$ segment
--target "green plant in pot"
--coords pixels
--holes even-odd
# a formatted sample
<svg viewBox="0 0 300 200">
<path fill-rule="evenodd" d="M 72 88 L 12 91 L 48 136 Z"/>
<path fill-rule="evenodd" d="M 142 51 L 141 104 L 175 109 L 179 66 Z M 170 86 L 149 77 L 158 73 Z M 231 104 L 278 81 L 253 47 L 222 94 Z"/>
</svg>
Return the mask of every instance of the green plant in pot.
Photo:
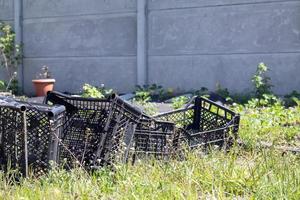
<svg viewBox="0 0 300 200">
<path fill-rule="evenodd" d="M 51 78 L 51 74 L 48 67 L 47 66 L 43 66 L 41 70 L 41 73 L 38 74 L 37 79 L 32 80 L 36 92 L 36 96 L 46 96 L 46 95 L 48 91 L 52 91 L 54 87 L 55 79 Z"/>
</svg>

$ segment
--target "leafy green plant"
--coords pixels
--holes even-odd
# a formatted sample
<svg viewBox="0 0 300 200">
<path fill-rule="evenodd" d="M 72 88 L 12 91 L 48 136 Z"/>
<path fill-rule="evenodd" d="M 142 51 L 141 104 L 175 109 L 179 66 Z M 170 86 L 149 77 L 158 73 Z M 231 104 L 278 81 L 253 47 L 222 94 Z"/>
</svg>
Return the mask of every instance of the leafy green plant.
<svg viewBox="0 0 300 200">
<path fill-rule="evenodd" d="M 0 91 L 4 92 L 8 92 L 9 91 L 13 93 L 14 94 L 18 94 L 19 90 L 17 77 L 17 73 L 15 72 L 11 78 L 10 78 L 8 82 L 0 80 Z"/>
<path fill-rule="evenodd" d="M 166 89 L 160 89 L 158 99 L 159 101 L 163 101 L 171 98 L 175 96 L 175 90 L 172 88 L 168 88 Z"/>
<path fill-rule="evenodd" d="M 266 94 L 273 94 L 272 90 L 271 90 L 273 86 L 270 82 L 271 82 L 271 78 L 266 75 L 266 74 L 269 70 L 268 66 L 263 63 L 260 63 L 258 66 L 256 71 L 253 77 L 252 78 L 252 82 L 254 86 L 255 90 L 254 92 L 257 98 L 261 98 Z"/>
<path fill-rule="evenodd" d="M 157 108 L 154 103 L 151 103 L 152 100 L 160 101 L 169 97 L 173 94 L 173 90 L 171 89 L 169 89 L 165 91 L 162 86 L 159 86 L 155 84 L 151 84 L 153 85 L 138 86 L 136 87 L 135 96 L 133 100 L 133 103 L 141 107 L 144 111 L 146 113 L 149 115 L 153 115 L 156 114 L 158 109 Z"/>
<path fill-rule="evenodd" d="M 233 103 L 245 104 L 249 103 L 247 102 L 253 98 L 253 95 L 250 93 L 234 93 L 230 96 L 231 98 Z"/>
<path fill-rule="evenodd" d="M 44 65 L 41 69 L 41 71 L 39 74 L 38 73 L 36 78 L 39 79 L 48 79 L 52 77 L 50 76 L 52 76 L 48 66 Z"/>
<path fill-rule="evenodd" d="M 192 93 L 196 96 L 200 96 L 208 98 L 209 96 L 209 92 L 208 88 L 204 87 L 201 87 L 200 90 L 197 90 Z"/>
<path fill-rule="evenodd" d="M 180 97 L 173 98 L 172 101 L 172 107 L 173 109 L 177 109 L 182 108 L 187 102 L 188 104 L 189 98 L 185 96 L 178 96 Z"/>
<path fill-rule="evenodd" d="M 113 93 L 113 90 L 111 89 L 106 89 L 103 84 L 101 87 L 96 87 L 89 84 L 84 84 L 83 86 L 83 90 L 82 97 L 101 98 L 100 99 L 107 97 Z"/>
<path fill-rule="evenodd" d="M 299 100 L 300 98 L 300 93 L 296 91 L 292 91 L 291 93 L 284 96 L 284 100 L 285 106 L 289 107 L 294 106 L 298 105 L 297 104 L 297 100 Z"/>
<path fill-rule="evenodd" d="M 6 84 L 6 91 L 10 91 L 14 94 L 18 94 L 19 92 L 19 86 L 17 76 L 17 72 L 14 72 L 12 76 Z"/>
<path fill-rule="evenodd" d="M 142 88 L 140 88 L 136 90 L 135 93 L 135 99 L 134 97 L 135 101 L 136 101 L 145 103 L 151 101 L 151 93 L 149 91 Z"/>
<path fill-rule="evenodd" d="M 0 22 L 0 66 L 4 68 L 6 70 L 7 76 L 8 81 L 9 79 L 8 87 L 6 87 L 6 91 L 7 90 L 9 89 L 12 82 L 16 84 L 17 82 L 16 80 L 15 82 L 16 76 L 15 76 L 19 63 L 20 65 L 21 55 L 20 47 L 19 45 L 15 45 L 15 35 L 10 25 L 3 22 Z"/>
<path fill-rule="evenodd" d="M 283 103 L 278 97 L 272 94 L 263 94 L 261 98 L 253 98 L 248 101 L 247 105 L 248 105 L 253 108 L 262 107 L 262 106 L 266 107 L 271 106 L 277 104 L 282 105 Z"/>
<path fill-rule="evenodd" d="M 145 103 L 141 105 L 140 103 L 140 105 L 143 109 L 143 111 L 147 114 L 151 116 L 157 114 L 158 110 L 154 103 L 147 102 L 149 103 Z M 139 104 L 138 102 L 137 104 Z"/>
<path fill-rule="evenodd" d="M 136 86 L 135 97 L 136 95 L 135 100 L 140 101 L 148 102 L 151 101 L 163 101 L 170 98 L 174 96 L 174 90 L 171 88 L 166 89 L 166 91 L 162 86 L 155 84 L 151 84 L 153 85 Z"/>
<path fill-rule="evenodd" d="M 4 81 L 0 80 L 0 91 L 5 91 L 6 90 L 5 83 Z"/>
<path fill-rule="evenodd" d="M 216 94 L 217 94 L 224 98 L 225 99 L 229 97 L 230 97 L 230 93 L 228 89 L 229 88 L 223 88 L 220 83 L 217 83 L 216 86 Z"/>
<path fill-rule="evenodd" d="M 268 104 L 267 106 L 261 106 L 261 99 L 253 98 L 248 104 L 242 105 L 236 105 L 232 108 L 237 112 L 241 114 L 241 122 L 239 134 L 241 139 L 247 144 L 248 144 L 254 148 L 259 142 L 263 141 L 268 142 L 272 144 L 283 145 L 294 145 L 299 147 L 300 143 L 298 138 L 300 138 L 300 107 L 298 104 L 294 107 L 286 108 L 280 101 L 272 105 Z"/>
</svg>

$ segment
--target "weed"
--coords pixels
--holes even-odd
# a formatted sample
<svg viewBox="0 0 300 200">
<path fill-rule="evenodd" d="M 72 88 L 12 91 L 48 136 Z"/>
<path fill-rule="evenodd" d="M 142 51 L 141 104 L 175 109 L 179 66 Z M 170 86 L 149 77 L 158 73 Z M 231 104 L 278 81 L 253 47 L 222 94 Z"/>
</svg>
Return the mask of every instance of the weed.
<svg viewBox="0 0 300 200">
<path fill-rule="evenodd" d="M 107 97 L 113 93 L 113 90 L 111 89 L 106 89 L 103 84 L 101 87 L 98 87 L 92 86 L 88 84 L 84 84 L 83 87 L 83 91 L 82 96 L 84 97 L 101 98 L 99 99 Z"/>
<path fill-rule="evenodd" d="M 15 33 L 14 33 L 12 28 L 10 25 L 3 22 L 0 22 L 0 67 L 4 68 L 6 72 L 6 77 L 9 81 L 6 85 L 6 91 L 15 89 L 16 87 L 18 90 L 17 82 L 16 80 L 17 76 L 15 75 L 19 64 L 20 64 L 21 56 L 21 49 L 19 45 L 15 45 Z M 12 82 L 14 82 L 14 86 L 12 88 L 11 85 Z"/>
<path fill-rule="evenodd" d="M 187 102 L 188 104 L 189 98 L 185 96 L 178 96 L 180 97 L 173 98 L 172 101 L 172 107 L 173 109 L 177 109 L 182 108 Z"/>
<path fill-rule="evenodd" d="M 228 89 L 227 88 L 223 88 L 220 83 L 217 83 L 216 86 L 216 94 L 224 98 L 225 99 L 230 97 L 230 93 Z"/>
<path fill-rule="evenodd" d="M 4 81 L 0 80 L 0 91 L 5 91 L 6 90 L 5 83 Z"/>
<path fill-rule="evenodd" d="M 300 99 L 300 93 L 296 91 L 293 91 L 289 94 L 284 96 L 284 100 L 285 106 L 289 107 L 296 106 L 297 104 L 297 100 Z"/>
<path fill-rule="evenodd" d="M 174 96 L 174 90 L 171 88 L 165 89 L 161 86 L 159 85 L 154 84 L 150 85 L 138 86 L 136 88 L 135 95 L 136 95 L 135 99 L 138 101 L 142 101 L 146 102 L 153 101 L 163 101 L 168 99 Z"/>
<path fill-rule="evenodd" d="M 256 72 L 252 78 L 252 82 L 254 86 L 255 90 L 254 92 L 255 92 L 256 97 L 261 98 L 263 98 L 263 95 L 268 94 L 273 94 L 272 90 L 271 90 L 273 86 L 270 82 L 271 82 L 271 78 L 266 75 L 266 74 L 269 70 L 268 66 L 263 63 L 260 63 L 257 68 Z"/>
</svg>

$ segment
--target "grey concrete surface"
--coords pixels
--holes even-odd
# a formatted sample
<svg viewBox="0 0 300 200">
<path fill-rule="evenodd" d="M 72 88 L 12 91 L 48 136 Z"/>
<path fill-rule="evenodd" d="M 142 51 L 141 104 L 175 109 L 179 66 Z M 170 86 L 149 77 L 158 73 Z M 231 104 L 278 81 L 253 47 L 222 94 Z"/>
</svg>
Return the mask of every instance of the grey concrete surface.
<svg viewBox="0 0 300 200">
<path fill-rule="evenodd" d="M 192 8 L 207 7 L 228 6 L 244 5 L 255 4 L 264 4 L 268 3 L 272 4 L 278 2 L 296 2 L 300 0 L 149 0 L 149 6 L 148 6 L 150 10 L 154 10 L 173 9 Z"/>
<path fill-rule="evenodd" d="M 148 4 L 146 25 L 148 30 L 145 35 L 147 40 L 147 78 L 149 82 L 183 90 L 198 89 L 204 86 L 214 90 L 217 82 L 235 92 L 245 92 L 251 90 L 251 78 L 259 62 L 264 62 L 271 68 L 270 75 L 275 86 L 274 91 L 280 94 L 288 93 L 293 90 L 300 90 L 300 65 L 300 0 L 147 0 Z M 138 44 L 137 29 L 137 0 L 23 0 L 23 18 L 24 68 L 25 90 L 26 94 L 33 94 L 31 80 L 37 74 L 40 67 L 48 65 L 57 81 L 56 88 L 61 91 L 78 92 L 83 83 L 99 84 L 103 83 L 122 92 L 128 92 L 132 90 L 137 82 L 137 48 Z M 0 20 L 7 20 L 13 23 L 13 0 L 0 0 Z"/>
<path fill-rule="evenodd" d="M 39 57 L 65 57 L 74 56 L 78 57 L 95 56 L 131 56 L 136 55 L 136 18 L 135 14 L 119 14 L 121 15 L 90 16 L 63 18 L 58 18 L 27 20 L 24 21 L 23 28 L 24 55 L 26 58 Z"/>
<path fill-rule="evenodd" d="M 88 1 L 70 0 L 53 1 L 43 0 L 24 0 L 24 20 L 23 24 L 24 60 L 24 89 L 27 94 L 33 94 L 33 89 L 31 84 L 31 80 L 35 75 L 37 70 L 43 65 L 48 65 L 57 81 L 55 86 L 58 91 L 79 92 L 83 84 L 86 83 L 97 85 L 104 83 L 107 87 L 111 87 L 121 92 L 127 92 L 133 90 L 136 83 L 136 55 L 137 53 L 136 0 L 86 0 Z"/>
<path fill-rule="evenodd" d="M 152 0 L 149 7 L 154 9 L 149 12 L 149 40 L 148 75 L 150 83 L 157 83 L 167 87 L 173 87 L 183 90 L 198 89 L 203 86 L 214 90 L 217 82 L 235 92 L 243 92 L 251 90 L 251 78 L 259 62 L 264 62 L 272 69 L 270 73 L 274 86 L 274 91 L 281 94 L 300 89 L 300 81 L 297 77 L 300 73 L 299 59 L 300 47 L 300 1 L 245 1 L 227 1 L 223 0 L 209 1 L 186 1 L 164 0 L 158 1 Z"/>
<path fill-rule="evenodd" d="M 175 55 L 198 54 L 223 54 L 246 53 L 300 52 L 300 2 L 288 2 L 286 3 L 262 4 L 256 4 L 232 6 L 220 6 L 214 7 L 179 9 L 155 12 L 151 12 L 149 16 L 149 55 Z"/>
<path fill-rule="evenodd" d="M 3 21 L 9 21 L 13 20 L 14 16 L 13 9 L 14 11 L 14 4 L 13 6 L 14 1 L 12 0 L 0 0 L 0 20 Z"/>
<path fill-rule="evenodd" d="M 115 14 L 126 12 L 136 12 L 136 0 L 23 0 L 24 10 L 24 19 L 31 18 L 41 18 L 54 17 L 63 16 L 61 17 L 70 16 L 91 15 L 95 15 L 109 13 L 117 13 Z"/>
<path fill-rule="evenodd" d="M 94 57 L 94 58 L 89 57 L 85 58 L 81 57 L 75 58 L 42 58 L 39 59 L 35 58 L 24 58 L 24 66 L 25 92 L 30 95 L 34 94 L 31 80 L 35 78 L 42 65 L 47 65 L 52 73 L 52 75 L 56 80 L 55 89 L 64 92 L 66 91 L 71 92 L 80 92 L 84 83 L 88 83 L 94 85 L 98 85 L 105 84 L 106 87 L 113 88 L 120 92 L 128 92 L 133 90 L 136 82 L 136 56 L 131 57 L 109 58 Z"/>
<path fill-rule="evenodd" d="M 184 56 L 151 56 L 149 59 L 149 79 L 150 83 L 155 83 L 169 87 L 185 90 L 199 89 L 202 87 L 206 87 L 212 90 L 216 89 L 216 83 L 220 83 L 222 87 L 226 87 L 235 92 L 247 92 L 251 91 L 251 78 L 255 71 L 258 63 L 265 62 L 271 69 L 268 75 L 272 78 L 272 82 L 275 86 L 274 91 L 279 94 L 284 94 L 293 90 L 299 90 L 300 83 L 299 74 L 300 53 L 285 53 L 283 54 L 248 54 L 226 55 L 206 55 Z"/>
</svg>

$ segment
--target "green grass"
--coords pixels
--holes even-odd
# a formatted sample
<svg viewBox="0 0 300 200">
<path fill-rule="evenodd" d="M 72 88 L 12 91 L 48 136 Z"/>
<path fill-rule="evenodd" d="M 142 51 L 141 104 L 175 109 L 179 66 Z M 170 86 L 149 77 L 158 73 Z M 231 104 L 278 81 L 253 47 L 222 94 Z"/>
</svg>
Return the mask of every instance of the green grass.
<svg viewBox="0 0 300 200">
<path fill-rule="evenodd" d="M 253 108 L 245 107 L 236 107 L 235 110 L 241 114 L 241 121 L 239 134 L 242 140 L 248 145 L 253 146 L 258 143 L 262 141 L 271 143 L 275 145 L 296 146 L 300 147 L 300 106 L 293 107 L 287 108 L 281 105 L 275 105 L 270 107 Z"/>
<path fill-rule="evenodd" d="M 10 182 L 2 175 L 0 195 L 0 199 L 111 199 L 192 199 L 207 198 L 230 199 L 234 198 L 257 199 L 300 199 L 300 161 L 298 156 L 289 154 L 282 155 L 282 153 L 271 150 L 265 150 L 249 152 L 245 152 L 235 148 L 231 153 L 213 152 L 206 155 L 200 155 L 195 152 L 189 154 L 187 160 L 183 161 L 160 162 L 152 161 L 140 163 L 134 166 L 116 166 L 115 173 L 108 169 L 104 169 L 91 176 L 78 169 L 71 172 L 66 172 L 62 170 L 53 171 L 49 174 L 37 179 L 32 178 L 21 180 L 21 183 Z"/>
<path fill-rule="evenodd" d="M 8 175 L 0 174 L 0 199 L 85 199 L 296 199 L 300 199 L 300 155 L 295 155 L 291 153 L 278 151 L 274 149 L 260 149 L 255 146 L 261 141 L 265 141 L 280 145 L 286 145 L 299 146 L 300 126 L 300 106 L 287 109 L 279 105 L 263 108 L 254 108 L 238 106 L 234 108 L 242 114 L 241 126 L 239 135 L 249 148 L 235 147 L 228 153 L 214 150 L 207 154 L 197 151 L 186 153 L 186 160 L 155 161 L 139 162 L 135 165 L 116 165 L 115 170 L 103 169 L 93 174 L 88 174 L 79 169 L 68 172 L 58 169 L 52 171 L 48 174 L 38 178 L 23 179 L 18 182 Z"/>
</svg>

